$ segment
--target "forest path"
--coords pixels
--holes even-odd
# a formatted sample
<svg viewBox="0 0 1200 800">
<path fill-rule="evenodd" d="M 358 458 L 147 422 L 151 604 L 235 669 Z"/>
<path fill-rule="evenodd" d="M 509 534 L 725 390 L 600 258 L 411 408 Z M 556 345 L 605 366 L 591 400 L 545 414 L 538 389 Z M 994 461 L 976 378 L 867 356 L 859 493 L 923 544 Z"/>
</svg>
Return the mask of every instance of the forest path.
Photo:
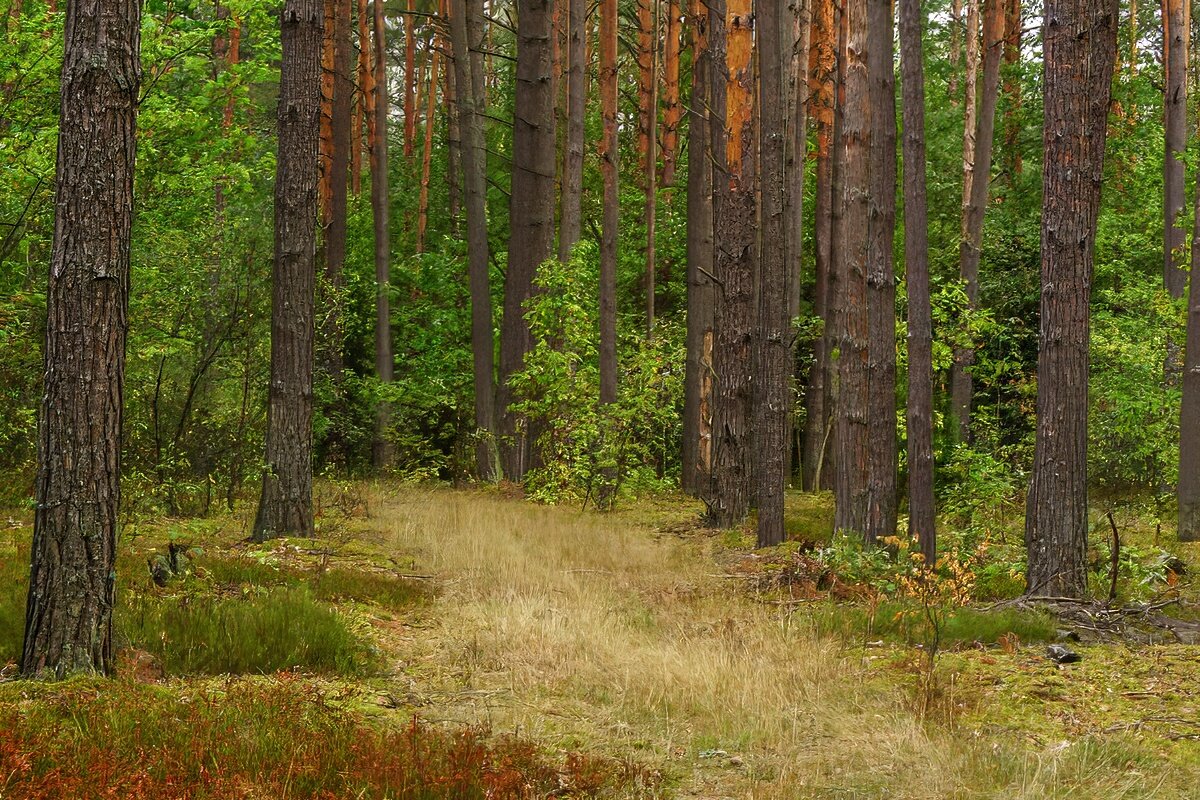
<svg viewBox="0 0 1200 800">
<path fill-rule="evenodd" d="M 762 798 L 874 796 L 885 786 L 889 797 L 953 797 L 958 761 L 908 711 L 901 692 L 870 677 L 861 654 L 814 635 L 775 607 L 755 602 L 715 573 L 712 538 L 666 536 L 615 517 L 533 505 L 482 494 L 436 490 L 405 490 L 378 503 L 372 521 L 401 558 L 411 557 L 419 569 L 435 573 L 442 591 L 412 622 L 389 628 L 390 649 L 396 658 L 393 696 L 428 720 L 488 724 L 495 733 L 515 732 L 548 746 L 630 759 L 664 773 L 679 796 L 693 798 Z M 906 768 L 937 752 L 932 771 Z"/>
</svg>

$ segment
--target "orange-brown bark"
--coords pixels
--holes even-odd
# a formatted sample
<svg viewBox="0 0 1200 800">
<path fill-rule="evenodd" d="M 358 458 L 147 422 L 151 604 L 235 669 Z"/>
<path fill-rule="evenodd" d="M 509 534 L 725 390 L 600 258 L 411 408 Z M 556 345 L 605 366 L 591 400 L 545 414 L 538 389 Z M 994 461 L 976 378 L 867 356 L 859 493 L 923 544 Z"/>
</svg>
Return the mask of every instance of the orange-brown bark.
<svg viewBox="0 0 1200 800">
<path fill-rule="evenodd" d="M 424 122 L 424 144 L 418 206 L 416 253 L 424 253 L 425 237 L 428 219 L 428 198 L 431 168 L 437 87 L 440 58 L 440 51 L 435 46 L 432 50 L 427 96 L 426 116 Z"/>
<path fill-rule="evenodd" d="M 679 74 L 680 70 L 681 32 L 681 12 L 679 0 L 668 0 L 667 10 L 666 33 L 663 56 L 664 64 L 664 101 L 662 139 L 662 184 L 667 187 L 674 185 L 678 150 L 678 134 L 683 112 L 680 96 Z"/>
</svg>

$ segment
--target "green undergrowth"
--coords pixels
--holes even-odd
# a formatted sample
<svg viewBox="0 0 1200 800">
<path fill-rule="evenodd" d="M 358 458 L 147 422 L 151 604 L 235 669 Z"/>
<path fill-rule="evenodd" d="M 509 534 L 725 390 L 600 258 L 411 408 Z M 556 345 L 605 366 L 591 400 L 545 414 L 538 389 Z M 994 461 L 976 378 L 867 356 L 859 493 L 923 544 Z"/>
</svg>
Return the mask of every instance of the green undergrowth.
<svg viewBox="0 0 1200 800">
<path fill-rule="evenodd" d="M 121 681 L 77 680 L 58 685 L 14 684 L 0 687 L 0 797 L 10 800 L 56 797 L 85 799 L 118 797 L 128 800 L 214 800 L 234 797 L 288 800 L 303 798 L 373 798 L 393 800 L 521 800 L 540 797 L 601 798 L 618 791 L 643 797 L 657 796 L 657 776 L 616 760 L 579 753 L 550 757 L 525 739 L 491 735 L 485 728 L 441 729 L 414 719 L 392 726 L 371 722 L 344 707 L 355 689 L 324 684 L 285 672 L 269 678 L 152 686 Z"/>
<path fill-rule="evenodd" d="M 923 608 L 914 602 L 886 601 L 877 606 L 824 603 L 812 605 L 806 616 L 817 633 L 824 636 L 834 636 L 847 642 L 882 641 L 909 644 L 924 644 L 933 640 L 935 632 Z M 946 611 L 940 620 L 939 643 L 943 647 L 997 644 L 1003 637 L 1016 636 L 1021 642 L 1047 642 L 1057 639 L 1058 630 L 1053 619 L 1045 613 L 1010 608 L 987 610 L 962 607 Z"/>
<path fill-rule="evenodd" d="M 169 675 L 264 674 L 288 668 L 341 676 L 364 676 L 376 673 L 383 664 L 369 627 L 369 615 L 393 616 L 411 610 L 426 600 L 429 591 L 422 582 L 404 579 L 356 550 L 349 541 L 337 545 L 318 541 L 305 542 L 304 549 L 285 540 L 250 550 L 215 531 L 193 525 L 184 531 L 170 525 L 147 529 L 119 550 L 117 607 L 114 614 L 114 640 L 118 649 L 149 653 L 156 671 Z M 0 536 L 0 666 L 19 661 L 28 579 L 29 527 L 13 527 Z M 149 546 L 164 541 L 177 544 L 180 554 L 163 587 L 154 583 L 151 566 L 169 564 L 168 547 Z"/>
</svg>

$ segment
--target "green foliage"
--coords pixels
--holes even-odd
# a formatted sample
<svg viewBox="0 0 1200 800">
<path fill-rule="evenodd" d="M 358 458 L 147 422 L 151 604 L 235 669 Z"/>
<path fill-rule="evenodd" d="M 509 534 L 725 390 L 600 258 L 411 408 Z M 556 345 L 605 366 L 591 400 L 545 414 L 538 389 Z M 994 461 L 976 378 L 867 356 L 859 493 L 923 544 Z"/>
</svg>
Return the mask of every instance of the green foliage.
<svg viewBox="0 0 1200 800">
<path fill-rule="evenodd" d="M 625 352 L 633 352 L 619 366 L 617 403 L 599 405 L 598 315 L 595 307 L 598 293 L 598 267 L 596 247 L 583 241 L 567 264 L 552 260 L 543 264 L 536 279 L 540 290 L 528 304 L 527 313 L 535 343 L 525 362 L 525 369 L 511 378 L 518 410 L 528 418 L 531 431 L 541 431 L 537 441 L 542 463 L 527 476 L 526 489 L 534 498 L 550 502 L 567 499 L 587 501 L 609 496 L 626 483 L 653 481 L 652 474 L 667 461 L 666 449 L 675 443 L 682 397 L 682 331 L 665 323 L 648 342 L 643 336 L 626 343 Z"/>
</svg>

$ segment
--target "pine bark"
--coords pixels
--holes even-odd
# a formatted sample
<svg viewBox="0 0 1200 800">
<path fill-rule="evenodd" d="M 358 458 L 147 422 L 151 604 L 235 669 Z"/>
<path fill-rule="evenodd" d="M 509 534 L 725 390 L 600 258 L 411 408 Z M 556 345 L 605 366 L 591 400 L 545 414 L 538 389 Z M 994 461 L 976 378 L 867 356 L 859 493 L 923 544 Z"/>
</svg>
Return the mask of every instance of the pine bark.
<svg viewBox="0 0 1200 800">
<path fill-rule="evenodd" d="M 730 0 L 710 5 L 710 40 L 712 64 L 715 69 L 711 120 L 725 122 L 711 126 L 713 156 L 715 271 L 717 282 L 713 351 L 714 395 L 712 490 L 706 501 L 710 523 L 722 528 L 735 527 L 745 519 L 752 501 L 750 435 L 752 333 L 755 319 L 754 277 L 757 266 L 757 180 L 753 19 L 750 0 Z"/>
<path fill-rule="evenodd" d="M 141 77 L 140 44 L 141 3 L 136 0 L 81 0 L 68 4 L 61 75 L 54 234 L 47 292 L 44 389 L 39 422 L 34 530 L 21 671 L 24 676 L 62 678 L 75 673 L 110 673 L 113 668 L 112 617 L 115 595 L 115 553 L 120 497 L 120 467 L 137 105 Z"/>
<path fill-rule="evenodd" d="M 581 237 L 582 221 L 582 194 L 584 159 L 586 102 L 586 83 L 585 42 L 587 37 L 586 20 L 587 0 L 568 0 L 568 15 L 566 133 L 561 200 L 559 242 L 559 259 L 565 262 L 570 258 L 571 252 Z"/>
<path fill-rule="evenodd" d="M 351 36 L 351 0 L 335 0 L 332 38 L 333 52 L 332 97 L 330 104 L 330 151 L 328 165 L 329 215 L 326 221 L 324 244 L 326 293 L 328 306 L 325 316 L 324 346 L 326 371 L 338 381 L 343 371 L 343 331 L 341 307 L 344 284 L 344 268 L 347 242 L 348 206 L 348 174 L 352 144 L 351 135 L 352 100 L 355 89 L 353 76 L 354 64 Z"/>
<path fill-rule="evenodd" d="M 311 536 L 313 532 L 312 487 L 312 449 L 314 294 L 318 184 L 321 60 L 324 17 L 320 0 L 287 0 L 281 18 L 282 59 L 278 117 L 278 153 L 275 189 L 275 255 L 272 273 L 271 374 L 266 440 L 266 469 L 252 538 L 258 541 L 280 536 Z"/>
<path fill-rule="evenodd" d="M 841 208 L 836 249 L 839 317 L 836 363 L 837 381 L 835 408 L 835 530 L 850 531 L 865 535 L 870 497 L 868 481 L 869 457 L 869 315 L 867 293 L 867 275 L 871 248 L 872 158 L 872 112 L 868 46 L 868 0 L 847 0 L 843 10 L 845 45 L 842 49 L 844 65 L 844 105 L 840 117 L 840 142 L 842 163 Z"/>
<path fill-rule="evenodd" d="M 715 286 L 711 279 L 713 272 L 713 226 L 711 144 L 709 121 L 711 74 L 707 43 L 707 15 L 702 0 L 691 0 L 689 12 L 692 29 L 692 85 L 688 113 L 687 230 L 687 310 L 684 420 L 683 428 L 681 485 L 684 491 L 697 496 L 708 489 L 711 470 L 711 427 L 712 377 L 709 357 L 712 347 Z"/>
<path fill-rule="evenodd" d="M 802 456 L 803 437 L 792 396 L 804 379 L 798 352 L 798 340 L 792 329 L 792 321 L 801 317 L 802 298 L 805 171 L 808 158 L 808 102 L 809 86 L 807 78 L 811 30 L 811 0 L 788 0 L 785 16 L 785 34 L 780 43 L 786 71 L 785 83 L 789 106 L 785 162 L 786 199 L 784 249 L 787 274 L 787 308 L 788 322 L 786 337 L 789 353 L 791 382 L 787 401 L 788 411 L 788 424 L 784 472 L 787 484 L 791 484 L 796 471 L 794 456 Z"/>
<path fill-rule="evenodd" d="M 413 13 L 415 9 L 414 0 L 407 0 L 407 12 L 404 17 L 405 45 L 405 87 L 403 115 L 404 119 L 404 141 L 403 150 L 405 159 L 411 159 L 415 148 L 416 122 L 418 104 L 417 95 L 418 71 L 416 41 L 416 20 Z"/>
<path fill-rule="evenodd" d="M 353 17 L 358 29 L 358 46 L 352 53 L 355 60 L 353 83 L 353 99 L 351 115 L 350 178 L 350 191 L 357 197 L 361 192 L 362 162 L 365 109 L 365 84 L 363 80 L 364 58 L 370 58 L 367 54 L 368 42 L 364 34 L 366 23 L 366 7 L 368 0 L 351 0 Z"/>
<path fill-rule="evenodd" d="M 906 282 L 908 301 L 908 386 L 906 411 L 909 515 L 909 535 L 918 541 L 927 565 L 935 564 L 937 551 L 932 438 L 933 397 L 932 326 L 928 255 L 928 221 L 926 179 L 925 108 L 922 32 L 926 22 L 919 0 L 899 0 L 899 30 L 903 110 L 904 227 Z"/>
<path fill-rule="evenodd" d="M 509 378 L 523 368 L 524 356 L 533 347 L 529 324 L 524 317 L 524 302 L 532 296 L 537 268 L 553 254 L 556 162 L 555 103 L 552 56 L 553 28 L 553 0 L 518 0 L 517 58 L 510 215 L 510 236 L 500 348 L 499 404 L 502 463 L 506 477 L 519 482 L 528 468 L 532 441 L 523 419 L 510 408 Z"/>
<path fill-rule="evenodd" d="M 639 151 L 643 158 L 644 220 L 646 235 L 644 258 L 645 304 L 647 338 L 652 336 L 655 324 L 657 195 L 658 129 L 657 97 L 658 11 L 660 0 L 638 0 L 639 46 L 638 60 L 640 69 L 639 96 Z"/>
<path fill-rule="evenodd" d="M 1004 26 L 1005 35 L 1004 48 L 1004 60 L 1006 71 L 1003 90 L 1006 99 L 1004 145 L 1006 156 L 1006 168 L 1011 185 L 1023 171 L 1023 161 L 1020 147 L 1022 91 L 1021 84 L 1016 68 L 1020 61 L 1020 53 L 1022 26 L 1022 13 L 1021 0 L 1004 0 L 1005 13 Z"/>
<path fill-rule="evenodd" d="M 479 100 L 483 89 L 483 0 L 452 0 L 451 29 L 458 99 L 458 113 L 463 140 L 462 164 L 467 233 L 468 265 L 472 312 L 472 344 L 475 402 L 476 446 L 476 471 L 481 480 L 495 480 L 499 471 L 495 434 L 494 334 L 493 329 L 486 200 L 487 158 Z"/>
<path fill-rule="evenodd" d="M 835 89 L 837 74 L 837 34 L 833 0 L 814 0 L 809 68 L 809 97 L 810 115 L 814 121 L 816 144 L 815 194 L 813 204 L 814 228 L 814 312 L 825 324 L 824 332 L 814 344 L 814 359 L 805 393 L 806 421 L 802 446 L 802 480 L 804 488 L 810 492 L 829 487 L 828 471 L 822 472 L 821 466 L 826 457 L 830 407 L 827 401 L 830 385 L 829 377 L 830 325 L 829 302 L 831 259 L 833 248 L 833 162 Z M 818 475 L 822 473 L 825 477 L 818 486 Z"/>
<path fill-rule="evenodd" d="M 616 402 L 618 382 L 616 335 L 617 258 L 619 213 L 618 174 L 619 149 L 617 116 L 618 112 L 618 0 L 602 0 L 600 8 L 600 70 L 599 77 L 601 101 L 602 133 L 599 151 L 603 190 L 602 228 L 600 247 L 599 305 L 600 317 L 600 401 L 602 405 Z"/>
<path fill-rule="evenodd" d="M 1038 373 L 1037 421 L 1033 471 L 1026 512 L 1027 595 L 1082 598 L 1087 593 L 1087 456 L 1089 307 L 1096 228 L 1101 194 L 1107 115 L 1116 48 L 1117 4 L 1114 0 L 1050 0 L 1046 3 L 1044 30 L 1044 142 L 1041 297 Z"/>
<path fill-rule="evenodd" d="M 897 492 L 898 450 L 895 395 L 896 369 L 894 236 L 896 209 L 896 146 L 897 142 L 894 73 L 894 29 L 891 3 L 871 2 L 869 6 L 868 33 L 868 73 L 871 107 L 869 244 L 867 282 L 868 338 L 867 378 L 868 382 L 868 504 L 865 534 L 869 544 L 895 534 L 897 522 Z"/>
<path fill-rule="evenodd" d="M 1180 541 L 1191 542 L 1200 540 L 1200 281 L 1193 279 L 1189 282 L 1180 422 L 1179 476 L 1177 489 L 1178 509 L 1178 537 Z M 1192 242 L 1200 241 L 1200 191 L 1197 191 Z M 1191 275 L 1200 275 L 1200 247 L 1193 245 L 1191 252 Z"/>
<path fill-rule="evenodd" d="M 376 290 L 375 338 L 375 363 L 377 375 L 382 384 L 392 383 L 394 373 L 394 361 L 390 320 L 390 225 L 388 159 L 388 112 L 386 29 L 383 0 L 373 0 L 374 61 L 370 84 L 372 100 L 367 104 L 373 113 L 371 128 L 374 132 L 370 156 L 371 184 L 371 201 L 373 217 L 374 259 Z M 375 468 L 384 468 L 392 463 L 393 450 L 389 436 L 391 424 L 391 409 L 387 402 L 377 404 L 372 453 Z"/>
<path fill-rule="evenodd" d="M 680 124 L 683 118 L 683 110 L 680 99 L 681 9 L 680 0 L 667 0 L 667 14 L 663 55 L 663 86 L 664 92 L 662 138 L 662 166 L 660 184 L 665 187 L 674 187 L 678 150 L 678 137 Z"/>
<path fill-rule="evenodd" d="M 759 87 L 763 101 L 760 107 L 758 143 L 761 172 L 760 252 L 757 319 L 754 341 L 754 371 L 752 401 L 753 477 L 758 510 L 757 539 L 759 547 L 778 545 L 784 540 L 784 492 L 791 381 L 789 294 L 789 264 L 787 260 L 785 214 L 788 207 L 788 187 L 785 177 L 787 141 L 787 104 L 770 98 L 783 98 L 786 84 L 782 41 L 791 24 L 785 27 L 784 0 L 756 0 L 755 5 L 759 67 Z"/>
<path fill-rule="evenodd" d="M 1186 43 L 1188 35 L 1184 15 L 1185 0 L 1163 0 L 1164 112 L 1164 286 L 1173 298 L 1183 298 L 1187 283 L 1185 239 L 1186 225 L 1185 170 L 1182 158 L 1187 146 L 1187 76 Z"/>
</svg>

